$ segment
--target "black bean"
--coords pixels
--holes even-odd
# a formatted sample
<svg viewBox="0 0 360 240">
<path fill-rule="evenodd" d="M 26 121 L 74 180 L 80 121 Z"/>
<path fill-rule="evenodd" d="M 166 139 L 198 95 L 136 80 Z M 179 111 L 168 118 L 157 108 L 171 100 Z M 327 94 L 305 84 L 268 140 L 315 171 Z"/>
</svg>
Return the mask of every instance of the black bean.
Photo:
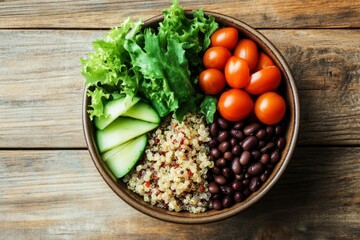
<svg viewBox="0 0 360 240">
<path fill-rule="evenodd" d="M 235 179 L 240 181 L 244 179 L 244 174 L 236 174 L 235 177 Z"/>
<path fill-rule="evenodd" d="M 252 164 L 248 167 L 247 172 L 248 173 L 251 175 L 257 175 L 261 173 L 262 171 L 263 173 L 263 165 L 259 162 L 257 162 Z"/>
<path fill-rule="evenodd" d="M 218 146 L 218 142 L 217 139 L 213 139 L 208 142 L 208 146 L 211 148 L 214 148 Z"/>
<path fill-rule="evenodd" d="M 234 192 L 232 188 L 228 186 L 221 186 L 220 188 L 222 193 L 226 195 L 233 195 Z"/>
<path fill-rule="evenodd" d="M 243 125 L 244 127 L 244 122 L 236 122 L 233 127 L 233 129 L 237 129 L 238 130 L 242 129 Z"/>
<path fill-rule="evenodd" d="M 216 137 L 218 135 L 219 129 L 218 125 L 214 122 L 214 124 L 213 122 L 210 126 L 210 134 L 212 137 Z"/>
<path fill-rule="evenodd" d="M 274 130 L 275 129 L 271 126 L 267 126 L 266 129 L 267 136 L 269 139 L 273 136 Z"/>
<path fill-rule="evenodd" d="M 240 174 L 242 169 L 239 159 L 240 158 L 234 158 L 232 161 L 231 166 L 231 170 L 232 170 L 234 174 Z"/>
<path fill-rule="evenodd" d="M 219 175 L 221 173 L 221 169 L 215 166 L 215 167 L 212 168 L 211 171 L 214 175 Z"/>
<path fill-rule="evenodd" d="M 245 197 L 249 197 L 252 193 L 252 191 L 248 188 L 246 188 L 243 192 L 245 196 Z"/>
<path fill-rule="evenodd" d="M 228 151 L 224 153 L 223 157 L 228 160 L 232 160 L 233 158 L 233 154 L 229 151 Z"/>
<path fill-rule="evenodd" d="M 215 199 L 217 200 L 213 200 L 212 204 L 214 209 L 217 210 L 221 210 L 223 208 L 222 203 L 219 199 Z"/>
<path fill-rule="evenodd" d="M 232 136 L 239 140 L 242 140 L 244 136 L 242 131 L 240 130 L 232 129 L 230 132 L 231 136 Z"/>
<path fill-rule="evenodd" d="M 261 152 L 258 150 L 253 150 L 251 153 L 254 160 L 258 160 L 261 156 Z"/>
<path fill-rule="evenodd" d="M 260 179 L 262 182 L 266 182 L 267 178 L 268 180 L 268 175 L 264 173 L 262 175 L 261 173 Z"/>
<path fill-rule="evenodd" d="M 228 141 L 224 141 L 220 143 L 218 147 L 219 150 L 223 153 L 225 153 L 230 147 L 230 143 Z"/>
<path fill-rule="evenodd" d="M 241 155 L 239 160 L 242 165 L 246 165 L 250 162 L 251 158 L 251 153 L 248 151 L 244 151 Z"/>
<path fill-rule="evenodd" d="M 223 176 L 227 178 L 230 178 L 232 176 L 232 172 L 230 168 L 223 168 L 222 171 Z"/>
<path fill-rule="evenodd" d="M 254 136 L 249 136 L 243 140 L 242 145 L 241 145 L 244 151 L 248 151 L 255 147 L 257 145 L 258 141 L 258 139 Z"/>
<path fill-rule="evenodd" d="M 266 144 L 266 142 L 262 140 L 261 139 L 258 143 L 258 146 L 256 146 L 260 149 L 263 148 Z"/>
<path fill-rule="evenodd" d="M 226 184 L 227 181 L 225 177 L 221 175 L 215 176 L 215 179 L 214 179 L 217 184 L 222 185 Z"/>
<path fill-rule="evenodd" d="M 225 129 L 227 129 L 229 126 L 229 124 L 227 120 L 221 117 L 220 116 L 217 120 L 217 122 L 220 127 L 220 128 Z"/>
<path fill-rule="evenodd" d="M 284 131 L 284 127 L 280 125 L 277 125 L 275 128 L 275 135 L 278 136 L 282 135 Z"/>
<path fill-rule="evenodd" d="M 218 136 L 217 139 L 220 143 L 221 142 L 226 141 L 229 137 L 229 132 L 227 131 L 221 131 Z"/>
<path fill-rule="evenodd" d="M 232 198 L 229 196 L 225 196 L 222 201 L 222 205 L 224 208 L 228 208 L 232 206 L 233 204 Z"/>
<path fill-rule="evenodd" d="M 238 140 L 237 139 L 233 137 L 233 138 L 230 139 L 230 144 L 233 146 L 238 145 Z"/>
<path fill-rule="evenodd" d="M 246 178 L 244 179 L 249 179 L 251 176 L 249 173 L 245 173 L 244 177 Z"/>
<path fill-rule="evenodd" d="M 270 158 L 269 154 L 265 153 L 264 153 L 261 155 L 260 162 L 265 165 L 269 163 Z"/>
<path fill-rule="evenodd" d="M 241 152 L 241 147 L 238 145 L 236 145 L 232 147 L 232 154 L 236 156 L 240 156 L 239 155 Z"/>
<path fill-rule="evenodd" d="M 246 186 L 249 185 L 250 180 L 248 179 L 244 179 L 242 182 L 242 184 Z"/>
<path fill-rule="evenodd" d="M 219 158 L 221 155 L 221 151 L 220 153 L 219 149 L 215 148 L 213 148 L 210 150 L 210 154 L 215 158 Z"/>
<path fill-rule="evenodd" d="M 285 147 L 286 142 L 284 137 L 279 137 L 281 138 L 278 138 L 276 142 L 276 146 L 279 150 L 283 150 Z"/>
<path fill-rule="evenodd" d="M 245 135 L 249 136 L 250 135 L 255 134 L 260 128 L 261 127 L 260 124 L 256 123 L 253 123 L 245 127 L 243 131 Z"/>
<path fill-rule="evenodd" d="M 218 194 L 213 194 L 211 198 L 214 200 L 220 199 L 221 201 L 222 197 L 221 193 Z M 219 191 L 220 193 L 220 188 Z"/>
<path fill-rule="evenodd" d="M 216 160 L 215 163 L 216 166 L 221 168 L 226 166 L 227 162 L 226 159 L 222 158 L 220 158 Z"/>
<path fill-rule="evenodd" d="M 243 184 L 239 181 L 234 180 L 236 181 L 232 182 L 231 187 L 234 191 L 238 191 L 242 190 L 243 186 Z"/>
<path fill-rule="evenodd" d="M 219 189 L 220 191 L 218 184 L 217 186 L 216 182 L 210 182 L 208 188 L 210 193 L 215 194 L 219 193 Z"/>
<path fill-rule="evenodd" d="M 275 147 L 275 144 L 272 142 L 268 142 L 263 148 L 262 147 L 260 151 L 263 153 L 265 153 L 269 151 Z"/>
<path fill-rule="evenodd" d="M 280 155 L 278 151 L 273 151 L 270 156 L 270 162 L 273 163 L 277 163 L 280 159 Z"/>
<path fill-rule="evenodd" d="M 260 185 L 260 181 L 258 177 L 253 177 L 251 180 L 249 185 L 249 189 L 253 192 L 257 191 L 259 189 Z"/>
<path fill-rule="evenodd" d="M 256 134 L 256 137 L 260 140 L 262 140 L 266 135 L 266 130 L 264 129 L 259 129 Z"/>
<path fill-rule="evenodd" d="M 245 198 L 244 194 L 241 192 L 235 192 L 234 197 L 233 197 L 235 202 L 240 203 L 238 202 L 242 202 Z"/>
</svg>

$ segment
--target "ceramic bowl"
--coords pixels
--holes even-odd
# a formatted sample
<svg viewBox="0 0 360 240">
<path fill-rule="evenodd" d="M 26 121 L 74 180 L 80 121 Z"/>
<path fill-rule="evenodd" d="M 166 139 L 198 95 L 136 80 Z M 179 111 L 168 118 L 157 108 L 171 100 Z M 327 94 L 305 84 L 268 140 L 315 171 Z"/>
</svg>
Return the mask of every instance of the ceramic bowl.
<svg viewBox="0 0 360 240">
<path fill-rule="evenodd" d="M 87 112 L 87 107 L 90 103 L 90 99 L 86 95 L 86 90 L 85 88 L 83 103 L 83 125 L 86 142 L 93 161 L 100 174 L 108 185 L 121 199 L 134 208 L 147 215 L 169 222 L 193 224 L 194 223 L 205 223 L 217 221 L 225 219 L 240 213 L 254 204 L 264 197 L 279 179 L 285 170 L 290 160 L 295 148 L 299 127 L 299 112 L 300 114 L 298 95 L 295 83 L 290 70 L 286 62 L 281 54 L 271 42 L 259 32 L 242 21 L 217 13 L 204 11 L 206 15 L 214 17 L 221 26 L 229 26 L 237 28 L 239 32 L 239 36 L 249 38 L 256 42 L 259 48 L 271 57 L 282 73 L 282 82 L 281 86 L 287 105 L 287 111 L 286 115 L 287 121 L 287 126 L 285 136 L 287 141 L 285 149 L 282 151 L 281 158 L 266 182 L 261 187 L 261 188 L 245 200 L 230 207 L 222 210 L 209 210 L 203 213 L 173 212 L 168 210 L 162 209 L 145 202 L 140 196 L 127 189 L 127 187 L 122 181 L 118 181 L 107 167 L 102 159 L 97 147 L 94 136 L 95 131 L 93 123 L 89 119 Z M 160 15 L 150 19 L 145 22 L 145 26 L 156 27 L 159 21 L 162 21 L 164 16 Z M 186 11 L 187 16 L 191 14 L 191 11 Z"/>
</svg>

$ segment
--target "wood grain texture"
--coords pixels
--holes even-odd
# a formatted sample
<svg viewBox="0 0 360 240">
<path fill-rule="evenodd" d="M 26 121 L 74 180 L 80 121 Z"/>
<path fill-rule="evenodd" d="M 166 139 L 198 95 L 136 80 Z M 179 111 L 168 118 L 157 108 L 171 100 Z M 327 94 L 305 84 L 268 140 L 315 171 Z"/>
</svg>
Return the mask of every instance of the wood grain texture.
<svg viewBox="0 0 360 240">
<path fill-rule="evenodd" d="M 91 49 L 90 42 L 103 35 L 103 31 L 63 31 L 47 30 L 43 31 L 35 30 L 1 30 L 0 35 L 0 113 L 0 148 L 57 148 L 81 148 L 85 147 L 82 129 L 81 116 L 83 85 L 83 79 L 80 73 L 80 57 L 84 57 Z M 309 145 L 313 144 L 326 145 L 346 144 L 355 145 L 360 144 L 360 71 L 360 30 L 263 30 L 262 33 L 272 41 L 280 50 L 289 64 L 299 89 L 301 106 L 301 126 L 299 140 L 299 145 Z"/>
<path fill-rule="evenodd" d="M 117 25 L 127 17 L 147 19 L 152 16 L 160 14 L 161 10 L 165 9 L 171 5 L 171 1 L 155 0 L 143 2 L 138 0 L 116 1 L 102 1 L 98 0 L 84 1 L 78 1 L 62 0 L 58 1 L 50 0 L 37 0 L 33 1 L 21 0 L 15 1 L 0 1 L 0 28 L 109 28 Z M 253 1 L 229 0 L 217 1 L 213 0 L 209 1 L 199 1 L 183 0 L 179 2 L 187 9 L 197 9 L 202 8 L 209 11 L 214 11 L 229 15 L 244 21 L 257 28 L 358 28 L 360 25 L 360 2 L 351 0 L 337 1 L 327 0 L 305 1 L 291 1 L 283 0 L 269 1 L 263 0 Z"/>
<path fill-rule="evenodd" d="M 1 239 L 13 239 L 15 235 L 19 239 L 76 239 L 159 239 L 356 239 L 360 234 L 360 148 L 335 148 L 297 148 L 294 156 L 284 175 L 266 197 L 246 211 L 222 222 L 199 225 L 186 225 L 167 223 L 147 216 L 129 207 L 112 192 L 101 178 L 94 166 L 87 151 L 62 151 L 58 150 L 44 151 L 0 151 L 0 225 Z"/>
</svg>

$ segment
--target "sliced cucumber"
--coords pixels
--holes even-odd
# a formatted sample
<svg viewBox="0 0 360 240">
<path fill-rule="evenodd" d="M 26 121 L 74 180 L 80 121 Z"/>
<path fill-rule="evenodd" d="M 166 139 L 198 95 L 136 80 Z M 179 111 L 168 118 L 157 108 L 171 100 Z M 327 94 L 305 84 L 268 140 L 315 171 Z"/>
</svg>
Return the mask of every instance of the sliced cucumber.
<svg viewBox="0 0 360 240">
<path fill-rule="evenodd" d="M 95 117 L 94 122 L 95 126 L 99 129 L 102 130 L 117 118 L 137 103 L 140 99 L 136 97 L 134 97 L 130 100 L 126 100 L 126 98 L 121 98 L 112 100 L 107 103 L 106 104 L 104 108 L 104 113 L 106 117 Z"/>
<path fill-rule="evenodd" d="M 160 118 L 156 111 L 150 105 L 143 102 L 138 102 L 123 114 L 123 116 L 126 116 L 141 120 L 149 122 L 158 123 L 160 123 Z"/>
<path fill-rule="evenodd" d="M 131 139 L 141 135 L 152 130 L 158 126 L 159 124 L 147 122 L 135 119 L 124 117 L 118 117 L 118 118 L 105 128 L 106 129 L 96 131 L 96 138 L 98 147 L 100 152 L 103 153 L 117 146 L 130 140 Z"/>
<path fill-rule="evenodd" d="M 113 148 L 106 152 L 102 155 L 102 158 L 105 162 L 108 158 L 109 159 L 115 155 L 123 148 L 130 143 L 135 139 L 137 138 L 134 138 L 130 140 L 124 143 L 123 143 L 118 146 Z"/>
<path fill-rule="evenodd" d="M 110 169 L 117 178 L 120 178 L 124 176 L 132 169 L 139 159 L 144 151 L 147 142 L 147 138 L 146 133 L 138 137 L 123 144 L 125 145 L 115 153 L 105 160 L 106 163 Z"/>
</svg>

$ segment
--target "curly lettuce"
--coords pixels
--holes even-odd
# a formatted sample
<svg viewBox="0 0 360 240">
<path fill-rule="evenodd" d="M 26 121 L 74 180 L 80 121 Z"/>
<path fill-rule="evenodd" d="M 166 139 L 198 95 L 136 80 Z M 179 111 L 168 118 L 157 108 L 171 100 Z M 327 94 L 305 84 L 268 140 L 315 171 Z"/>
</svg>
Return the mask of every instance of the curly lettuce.
<svg viewBox="0 0 360 240">
<path fill-rule="evenodd" d="M 81 59 L 82 67 L 81 73 L 85 78 L 85 84 L 93 87 L 87 92 L 91 99 L 91 104 L 89 108 L 89 115 L 91 119 L 95 116 L 103 116 L 104 104 L 112 98 L 113 94 L 125 95 L 129 99 L 138 96 L 151 103 L 161 117 L 174 112 L 179 121 L 188 112 L 199 112 L 199 107 L 205 96 L 198 93 L 196 84 L 198 75 L 201 69 L 201 53 L 210 45 L 210 36 L 219 27 L 214 18 L 205 16 L 202 10 L 195 11 L 189 16 L 185 15 L 183 8 L 178 4 L 178 0 L 173 0 L 172 6 L 163 11 L 164 19 L 159 25 L 157 29 L 144 28 L 141 20 L 134 22 L 128 19 L 118 28 L 111 29 L 105 36 L 104 40 L 97 40 L 93 42 L 94 52 L 90 53 L 86 59 Z"/>
</svg>

